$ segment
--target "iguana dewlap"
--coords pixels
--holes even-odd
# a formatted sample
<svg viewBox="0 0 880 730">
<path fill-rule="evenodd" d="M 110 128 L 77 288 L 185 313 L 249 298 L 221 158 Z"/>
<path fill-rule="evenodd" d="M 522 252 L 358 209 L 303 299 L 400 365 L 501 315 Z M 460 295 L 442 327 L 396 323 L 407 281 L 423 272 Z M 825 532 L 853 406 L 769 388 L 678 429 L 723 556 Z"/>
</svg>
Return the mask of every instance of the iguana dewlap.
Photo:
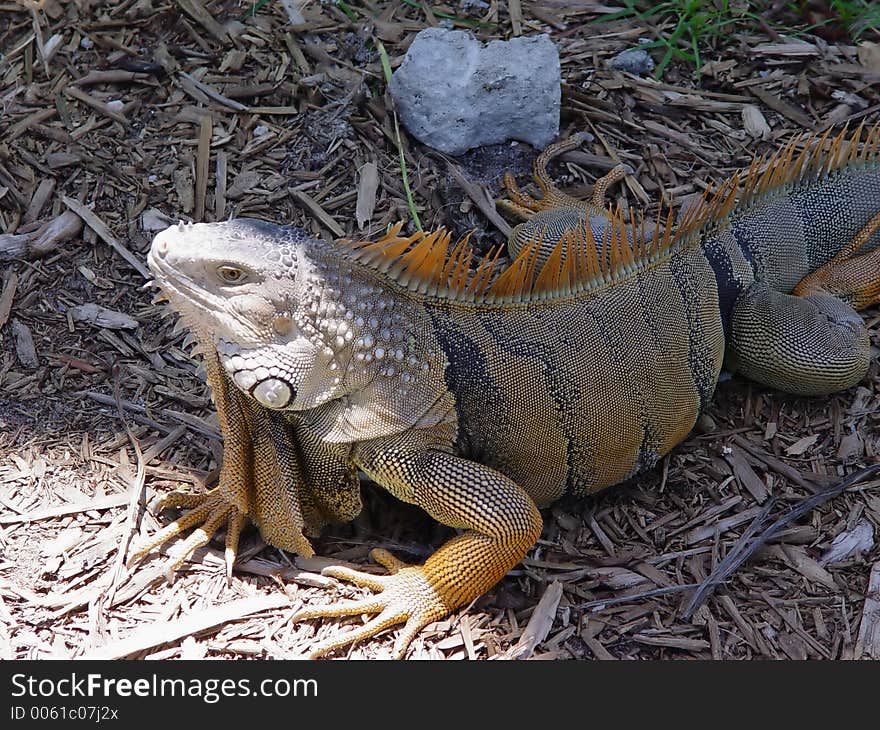
<svg viewBox="0 0 880 730">
<path fill-rule="evenodd" d="M 270 544 L 309 554 L 307 537 L 328 521 L 350 519 L 359 510 L 357 471 L 446 524 L 462 530 L 420 566 L 406 566 L 382 550 L 374 556 L 393 572 L 382 576 L 337 569 L 330 573 L 376 591 L 374 597 L 303 611 L 296 618 L 377 614 L 369 623 L 319 643 L 316 656 L 401 623 L 394 654 L 401 656 L 420 628 L 487 591 L 521 559 L 541 534 L 540 507 L 566 493 L 590 494 L 652 466 L 688 433 L 711 398 L 723 363 L 767 385 L 808 396 L 847 388 L 863 378 L 870 364 L 869 335 L 855 310 L 880 301 L 880 125 L 866 139 L 811 140 L 786 147 L 761 170 L 758 164 L 692 211 L 673 235 L 669 226 L 635 219 L 629 237 L 621 220 L 609 211 L 605 239 L 595 240 L 592 225 L 579 225 L 548 238 L 545 226 L 532 228 L 513 262 L 503 266 L 498 257 L 475 262 L 465 240 L 454 245 L 444 231 L 402 237 L 399 224 L 378 242 L 317 241 L 301 230 L 252 220 L 174 226 L 156 236 L 148 258 L 155 282 L 202 343 L 226 441 L 220 486 L 207 496 L 170 499 L 195 509 L 159 534 L 140 553 L 188 527 L 198 527 L 188 546 L 203 543 L 224 522 L 231 556 L 244 520 L 254 520 Z"/>
</svg>

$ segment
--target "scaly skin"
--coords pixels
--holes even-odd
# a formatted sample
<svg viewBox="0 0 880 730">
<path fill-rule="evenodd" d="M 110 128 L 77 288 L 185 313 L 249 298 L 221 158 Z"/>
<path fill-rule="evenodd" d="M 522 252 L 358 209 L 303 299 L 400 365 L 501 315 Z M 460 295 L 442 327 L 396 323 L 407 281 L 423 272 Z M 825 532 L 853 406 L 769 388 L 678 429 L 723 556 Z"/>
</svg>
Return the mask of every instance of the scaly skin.
<svg viewBox="0 0 880 730">
<path fill-rule="evenodd" d="M 400 657 L 421 627 L 480 596 L 520 560 L 541 533 L 539 508 L 569 491 L 588 495 L 652 466 L 687 435 L 713 393 L 723 361 L 762 382 L 796 393 L 823 393 L 850 386 L 863 377 L 869 365 L 865 326 L 854 310 L 879 300 L 880 168 L 877 127 L 863 152 L 836 140 L 827 152 L 805 154 L 792 163 L 794 147 L 772 160 L 767 174 L 747 177 L 743 201 L 734 205 L 735 182 L 686 218 L 675 237 L 658 226 L 655 240 L 633 245 L 625 233 L 597 244 L 584 225 L 551 241 L 534 229 L 515 261 L 499 272 L 487 261 L 474 269 L 463 245 L 452 247 L 441 232 L 403 238 L 396 228 L 378 243 L 317 242 L 298 229 L 245 220 L 169 228 L 155 237 L 148 261 L 158 284 L 206 350 L 226 447 L 222 487 L 188 518 L 207 534 L 225 520 L 253 519 L 272 544 L 307 553 L 303 531 L 330 519 L 350 519 L 358 506 L 355 472 L 361 470 L 397 497 L 462 531 L 419 566 L 408 566 L 382 551 L 373 556 L 392 572 L 384 577 L 337 568 L 329 573 L 378 592 L 371 598 L 301 611 L 296 619 L 376 613 L 371 622 L 316 645 L 316 657 L 403 623 L 393 652 Z M 622 221 L 611 216 L 609 231 L 622 231 Z"/>
</svg>

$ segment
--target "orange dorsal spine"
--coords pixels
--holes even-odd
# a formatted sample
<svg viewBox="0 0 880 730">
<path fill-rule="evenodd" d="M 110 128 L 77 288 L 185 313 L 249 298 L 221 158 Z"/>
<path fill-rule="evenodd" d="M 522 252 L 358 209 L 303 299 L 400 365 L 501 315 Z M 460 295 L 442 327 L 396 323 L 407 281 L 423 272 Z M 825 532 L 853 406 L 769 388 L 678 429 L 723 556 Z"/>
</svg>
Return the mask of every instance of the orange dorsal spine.
<svg viewBox="0 0 880 730">
<path fill-rule="evenodd" d="M 849 137 L 846 128 L 832 139 L 830 129 L 821 135 L 809 135 L 791 141 L 768 158 L 755 158 L 748 169 L 734 174 L 712 193 L 708 188 L 673 232 L 671 207 L 660 206 L 652 228 L 642 212 L 629 210 L 629 227 L 619 206 L 609 213 L 601 242 L 595 239 L 589 220 L 581 221 L 577 226 L 564 232 L 540 266 L 540 254 L 547 232 L 546 228 L 536 231 L 513 260 L 503 266 L 499 261 L 504 246 L 495 248 L 477 262 L 470 246 L 471 232 L 451 246 L 451 235 L 444 229 L 401 236 L 402 222 L 395 223 L 378 241 L 339 241 L 353 258 L 415 292 L 457 301 L 481 303 L 524 302 L 574 294 L 614 282 L 639 268 L 650 265 L 683 246 L 697 244 L 703 231 L 726 221 L 736 206 L 746 206 L 771 191 L 826 175 L 847 166 L 880 162 L 880 122 L 870 128 L 863 143 L 863 124 Z"/>
</svg>

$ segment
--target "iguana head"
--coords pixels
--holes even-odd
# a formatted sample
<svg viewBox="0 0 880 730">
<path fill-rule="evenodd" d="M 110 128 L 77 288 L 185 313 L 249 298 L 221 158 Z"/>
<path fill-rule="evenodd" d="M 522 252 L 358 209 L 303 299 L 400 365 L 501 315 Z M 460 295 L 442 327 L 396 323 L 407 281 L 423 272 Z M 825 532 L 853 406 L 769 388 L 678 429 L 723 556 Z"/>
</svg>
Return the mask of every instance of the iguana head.
<svg viewBox="0 0 880 730">
<path fill-rule="evenodd" d="M 204 224 L 178 224 L 155 236 L 147 258 L 155 283 L 199 339 L 216 350 L 224 368 L 237 386 L 268 408 L 297 410 L 312 407 L 339 395 L 342 384 L 340 350 L 354 338 L 344 319 L 337 321 L 335 304 L 327 298 L 333 291 L 333 282 L 317 275 L 306 253 L 308 243 L 317 244 L 301 229 L 286 228 L 251 219 L 237 219 L 222 223 Z"/>
</svg>

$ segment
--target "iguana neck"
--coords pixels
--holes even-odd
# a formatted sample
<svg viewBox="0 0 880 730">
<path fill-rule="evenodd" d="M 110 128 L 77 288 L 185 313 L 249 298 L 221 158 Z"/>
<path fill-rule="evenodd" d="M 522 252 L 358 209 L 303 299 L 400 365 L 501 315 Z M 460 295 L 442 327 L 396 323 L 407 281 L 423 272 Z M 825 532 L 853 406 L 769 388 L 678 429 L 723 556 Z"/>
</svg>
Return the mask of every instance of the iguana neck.
<svg viewBox="0 0 880 730">
<path fill-rule="evenodd" d="M 417 297 L 409 296 L 376 273 L 348 257 L 339 244 L 311 240 L 304 245 L 305 260 L 299 263 L 298 277 L 302 283 L 296 323 L 320 349 L 320 360 L 314 369 L 315 373 L 332 380 L 316 390 L 333 396 L 297 401 L 296 408 L 324 439 L 333 442 L 353 442 L 387 435 L 423 425 L 432 425 L 449 417 L 452 407 L 448 400 L 444 381 L 445 357 L 433 334 L 429 318 Z"/>
</svg>

